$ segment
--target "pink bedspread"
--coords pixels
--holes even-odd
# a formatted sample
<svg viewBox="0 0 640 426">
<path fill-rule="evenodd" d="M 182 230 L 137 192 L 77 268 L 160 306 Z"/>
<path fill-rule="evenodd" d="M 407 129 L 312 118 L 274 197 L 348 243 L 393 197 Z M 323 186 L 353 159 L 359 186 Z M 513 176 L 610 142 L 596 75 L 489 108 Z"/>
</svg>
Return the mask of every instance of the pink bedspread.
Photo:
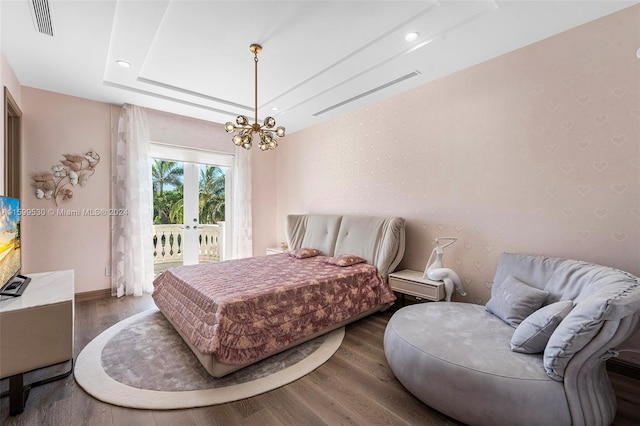
<svg viewBox="0 0 640 426">
<path fill-rule="evenodd" d="M 228 261 L 173 268 L 164 272 L 154 280 L 153 298 L 156 304 L 174 323 L 201 353 L 216 354 L 218 361 L 228 364 L 245 364 L 335 324 L 369 310 L 380 304 L 389 303 L 395 300 L 394 294 L 378 273 L 375 266 L 363 263 L 347 267 L 325 264 L 323 255 L 300 260 L 285 254 L 279 254 Z"/>
</svg>

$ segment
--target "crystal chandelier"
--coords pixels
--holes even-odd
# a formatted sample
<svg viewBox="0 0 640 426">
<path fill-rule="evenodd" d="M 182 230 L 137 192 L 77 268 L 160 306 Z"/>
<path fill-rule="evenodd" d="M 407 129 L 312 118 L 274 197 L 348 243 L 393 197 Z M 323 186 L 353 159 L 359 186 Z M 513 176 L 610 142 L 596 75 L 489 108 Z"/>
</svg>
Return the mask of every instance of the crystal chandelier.
<svg viewBox="0 0 640 426">
<path fill-rule="evenodd" d="M 253 124 L 249 124 L 249 120 L 246 116 L 242 115 L 237 116 L 235 125 L 231 122 L 225 123 L 225 129 L 227 133 L 238 132 L 232 137 L 232 141 L 235 145 L 240 146 L 248 150 L 252 147 L 252 134 L 257 133 L 260 139 L 259 144 L 260 151 L 272 150 L 279 146 L 274 136 L 281 137 L 285 137 L 285 128 L 280 126 L 272 130 L 276 124 L 276 120 L 272 117 L 266 117 L 262 126 L 258 123 L 258 54 L 263 48 L 257 44 L 250 44 L 250 51 L 254 53 L 255 73 L 255 119 Z"/>
</svg>

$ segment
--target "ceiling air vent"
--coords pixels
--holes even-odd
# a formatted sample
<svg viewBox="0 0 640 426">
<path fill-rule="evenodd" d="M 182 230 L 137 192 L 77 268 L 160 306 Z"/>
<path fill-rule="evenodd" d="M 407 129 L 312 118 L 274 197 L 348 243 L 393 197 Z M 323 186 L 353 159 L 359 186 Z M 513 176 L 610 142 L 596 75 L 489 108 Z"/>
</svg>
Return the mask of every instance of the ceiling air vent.
<svg viewBox="0 0 640 426">
<path fill-rule="evenodd" d="M 349 103 L 367 96 L 391 86 L 399 83 L 410 78 L 420 75 L 419 71 L 416 70 L 412 72 L 382 85 L 362 93 L 339 103 L 312 114 L 314 116 L 318 116 Z"/>
<path fill-rule="evenodd" d="M 30 7 L 35 26 L 37 31 L 45 35 L 54 36 L 52 16 L 52 9 L 50 0 L 29 0 Z"/>
</svg>

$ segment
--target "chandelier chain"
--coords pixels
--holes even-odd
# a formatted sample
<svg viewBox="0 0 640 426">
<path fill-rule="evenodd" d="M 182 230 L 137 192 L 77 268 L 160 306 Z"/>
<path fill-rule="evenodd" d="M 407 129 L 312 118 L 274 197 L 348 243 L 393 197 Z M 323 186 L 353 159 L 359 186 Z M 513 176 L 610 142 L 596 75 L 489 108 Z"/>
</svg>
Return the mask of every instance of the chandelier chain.
<svg viewBox="0 0 640 426">
<path fill-rule="evenodd" d="M 254 85 L 255 89 L 254 94 L 254 104 L 255 118 L 254 123 L 258 123 L 258 54 L 257 49 L 254 53 Z"/>
</svg>

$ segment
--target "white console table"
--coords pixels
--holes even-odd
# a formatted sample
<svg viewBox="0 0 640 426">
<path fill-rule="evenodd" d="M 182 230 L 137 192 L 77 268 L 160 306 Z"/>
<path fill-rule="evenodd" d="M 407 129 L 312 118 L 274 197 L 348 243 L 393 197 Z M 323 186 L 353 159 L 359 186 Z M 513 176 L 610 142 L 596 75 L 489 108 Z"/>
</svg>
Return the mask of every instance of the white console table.
<svg viewBox="0 0 640 426">
<path fill-rule="evenodd" d="M 23 374 L 27 372 L 67 361 L 73 361 L 74 325 L 74 270 L 28 274 L 31 280 L 21 297 L 1 296 L 0 305 L 0 378 L 9 378 L 10 415 L 18 414 L 23 411 L 28 391 L 34 384 L 24 386 Z M 42 384 L 70 375 L 71 369 L 68 373 L 37 383 Z"/>
</svg>

